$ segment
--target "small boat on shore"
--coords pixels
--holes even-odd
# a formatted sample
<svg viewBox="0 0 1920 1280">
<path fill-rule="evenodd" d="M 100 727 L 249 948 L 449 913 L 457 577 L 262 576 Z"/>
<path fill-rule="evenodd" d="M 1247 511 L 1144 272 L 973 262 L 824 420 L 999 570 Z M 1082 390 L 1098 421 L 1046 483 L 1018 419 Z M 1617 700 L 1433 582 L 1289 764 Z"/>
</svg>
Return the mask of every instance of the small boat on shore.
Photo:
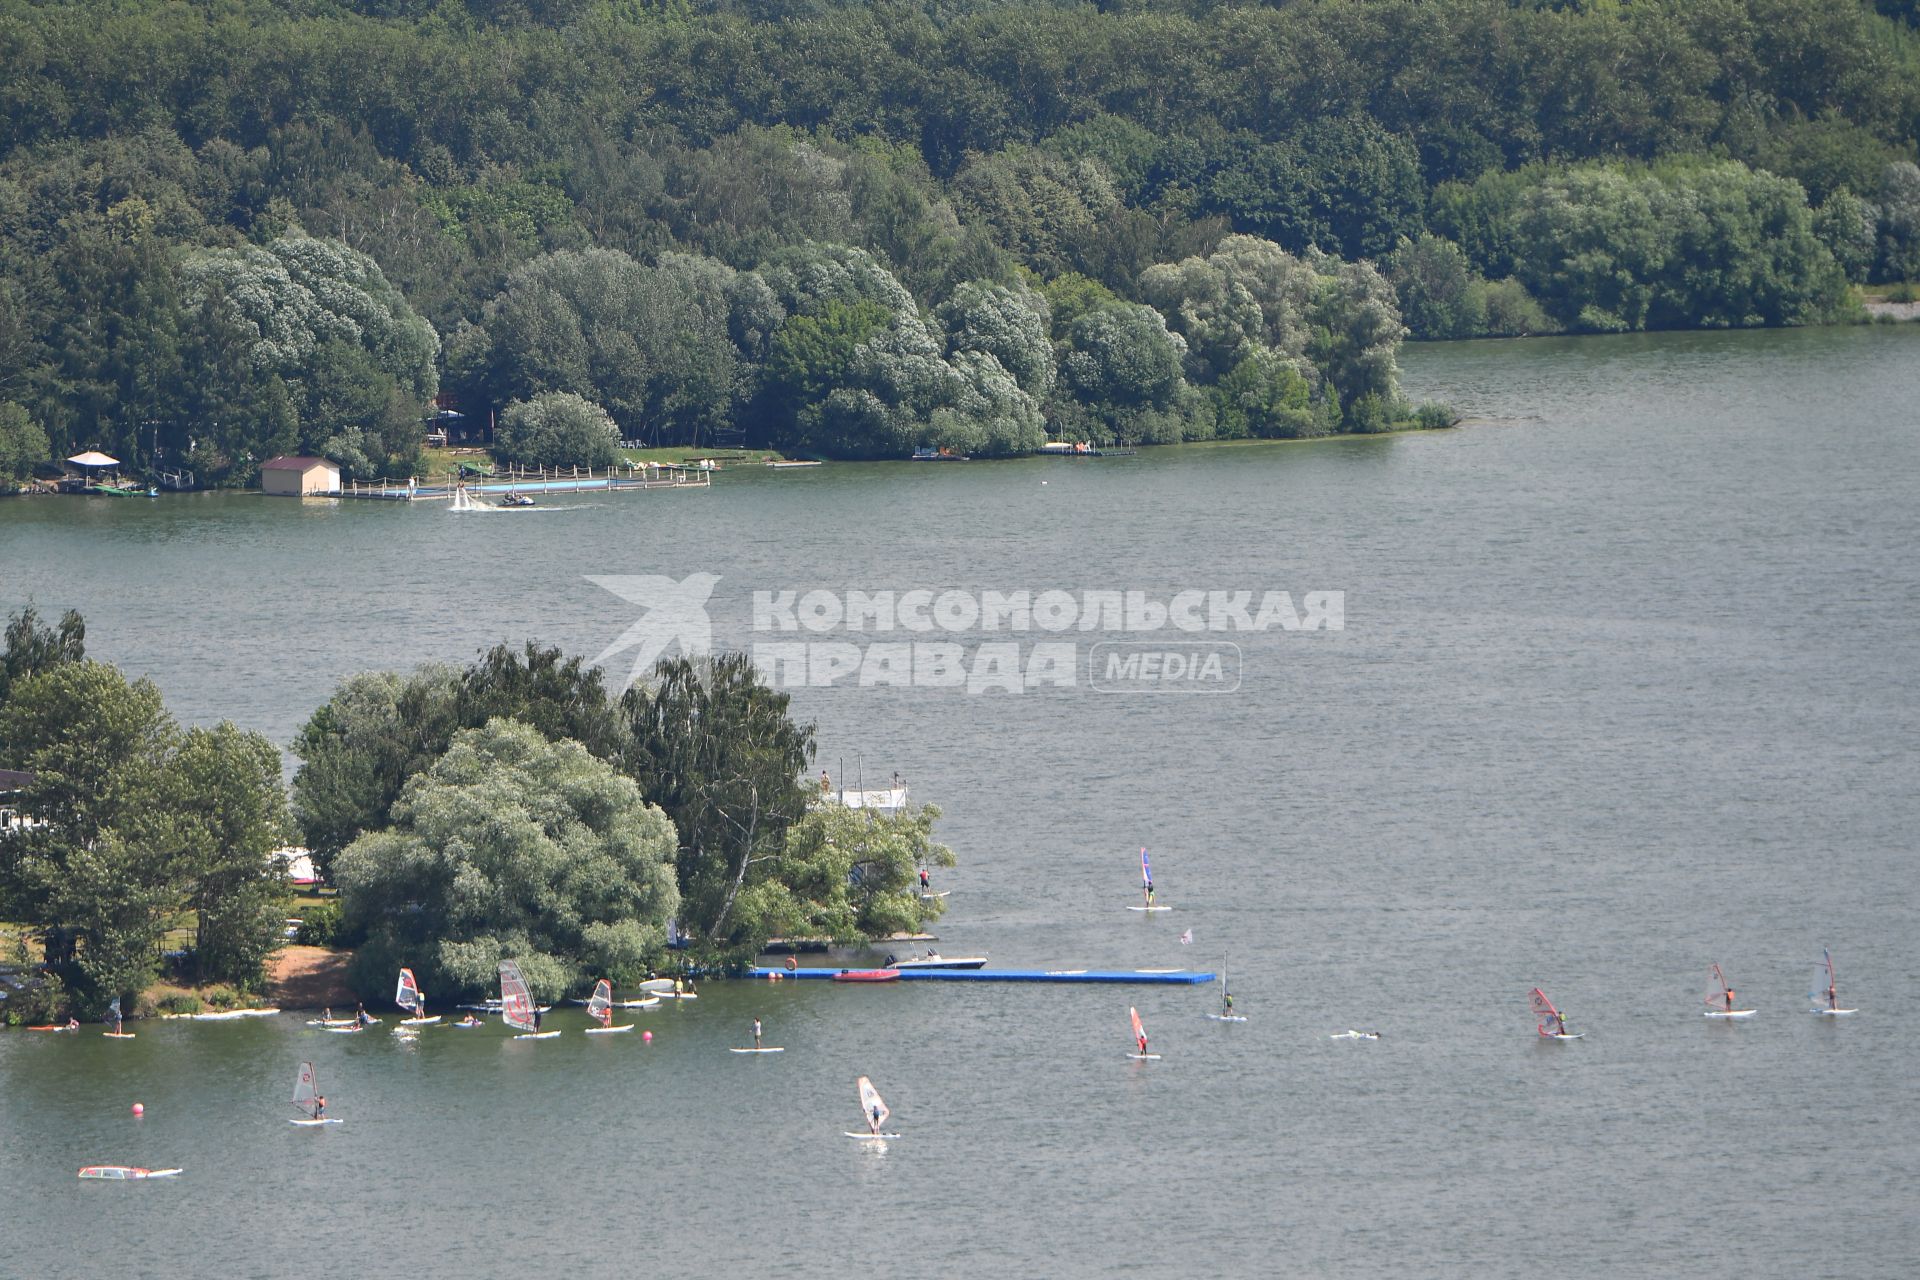
<svg viewBox="0 0 1920 1280">
<path fill-rule="evenodd" d="M 861 970 L 842 970 L 835 974 L 832 980 L 836 982 L 859 983 L 881 983 L 898 981 L 901 975 L 899 969 Z"/>
</svg>

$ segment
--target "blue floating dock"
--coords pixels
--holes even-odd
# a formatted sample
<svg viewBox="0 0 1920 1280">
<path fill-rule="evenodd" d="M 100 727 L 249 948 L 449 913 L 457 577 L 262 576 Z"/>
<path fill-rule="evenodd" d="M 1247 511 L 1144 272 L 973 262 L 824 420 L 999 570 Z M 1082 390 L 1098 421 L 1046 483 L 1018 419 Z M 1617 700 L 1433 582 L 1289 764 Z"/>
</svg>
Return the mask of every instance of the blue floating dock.
<svg viewBox="0 0 1920 1280">
<path fill-rule="evenodd" d="M 1207 972 L 1179 971 L 1142 971 L 986 969 L 907 969 L 899 971 L 899 981 L 947 981 L 1113 984 L 1197 985 L 1215 981 L 1216 975 Z M 838 968 L 801 967 L 795 969 L 756 967 L 749 972 L 755 978 L 821 979 L 830 980 L 847 969 Z"/>
</svg>

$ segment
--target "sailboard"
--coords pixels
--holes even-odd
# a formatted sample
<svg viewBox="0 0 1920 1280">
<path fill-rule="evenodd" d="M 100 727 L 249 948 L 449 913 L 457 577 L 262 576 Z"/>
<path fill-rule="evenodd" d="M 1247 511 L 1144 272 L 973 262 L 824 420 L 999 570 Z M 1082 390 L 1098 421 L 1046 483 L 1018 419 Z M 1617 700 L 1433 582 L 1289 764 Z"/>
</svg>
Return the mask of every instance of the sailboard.
<svg viewBox="0 0 1920 1280">
<path fill-rule="evenodd" d="M 767 1054 L 784 1052 L 784 1047 L 731 1047 L 729 1051 L 736 1054 Z"/>
<path fill-rule="evenodd" d="M 884 1131 L 884 1126 L 891 1112 L 867 1076 L 860 1076 L 857 1081 L 862 1117 L 870 1127 L 866 1132 L 847 1131 L 846 1136 L 851 1138 L 873 1140 L 898 1139 L 901 1135 Z"/>
<path fill-rule="evenodd" d="M 1143 897 L 1151 890 L 1152 882 L 1148 850 L 1143 847 L 1140 852 Z M 1140 912 L 1170 911 L 1172 907 L 1153 903 L 1149 897 L 1145 905 L 1130 906 L 1128 910 Z"/>
<path fill-rule="evenodd" d="M 1537 1019 L 1537 1034 L 1543 1038 L 1565 1041 L 1581 1038 L 1585 1033 L 1571 1033 L 1567 1031 L 1565 1018 L 1537 986 L 1529 991 L 1530 1009 Z"/>
<path fill-rule="evenodd" d="M 312 1127 L 341 1124 L 341 1120 L 316 1115 L 318 1094 L 315 1070 L 312 1063 L 303 1061 L 299 1065 L 291 1105 L 302 1111 L 304 1118 L 289 1120 L 295 1126 Z"/>
<path fill-rule="evenodd" d="M 1135 1008 L 1130 1007 L 1129 1011 L 1132 1030 L 1136 1045 L 1143 1043 L 1146 1039 L 1142 1021 Z M 1159 1060 L 1161 1055 L 1135 1051 L 1127 1053 L 1129 1058 L 1138 1061 Z"/>
<path fill-rule="evenodd" d="M 1230 974 L 1224 965 L 1221 980 L 1223 988 L 1223 1003 L 1219 1013 L 1209 1013 L 1205 1016 L 1211 1020 L 1228 1023 L 1246 1023 L 1247 1017 L 1231 1013 Z"/>
<path fill-rule="evenodd" d="M 1858 1009 L 1839 1007 L 1835 972 L 1830 952 L 1823 947 L 1821 960 L 1817 963 L 1813 983 L 1809 993 L 1813 1013 L 1822 1016 L 1843 1016 L 1857 1013 Z"/>
<path fill-rule="evenodd" d="M 1720 966 L 1716 963 L 1709 963 L 1709 983 L 1705 998 L 1706 1008 L 1704 1015 L 1710 1018 L 1739 1019 L 1751 1017 L 1756 1013 L 1756 1009 L 1737 1009 L 1732 1007 L 1734 992 L 1727 984 Z"/>
<path fill-rule="evenodd" d="M 172 1177 L 185 1171 L 179 1168 L 161 1169 L 149 1169 L 137 1167 L 107 1165 L 82 1167 L 78 1172 L 78 1177 L 84 1179 L 119 1180 L 141 1180 Z"/>
<path fill-rule="evenodd" d="M 587 1034 L 592 1035 L 631 1032 L 636 1024 L 613 1025 L 612 1020 L 611 984 L 607 979 L 599 979 L 587 1004 L 587 1014 L 601 1025 L 585 1029 Z"/>
<path fill-rule="evenodd" d="M 396 993 L 394 998 L 396 1005 L 412 1015 L 401 1020 L 400 1025 L 404 1027 L 415 1027 L 439 1022 L 439 1016 L 427 1016 L 424 998 L 418 987 L 415 976 L 410 968 L 402 967 L 399 971 Z"/>
<path fill-rule="evenodd" d="M 557 1030 L 543 1032 L 538 1029 L 535 1006 L 524 978 L 514 960 L 501 960 L 499 966 L 502 1000 L 501 1013 L 506 1024 L 518 1032 L 513 1038 L 517 1040 L 545 1039 L 557 1037 L 561 1033 Z"/>
</svg>

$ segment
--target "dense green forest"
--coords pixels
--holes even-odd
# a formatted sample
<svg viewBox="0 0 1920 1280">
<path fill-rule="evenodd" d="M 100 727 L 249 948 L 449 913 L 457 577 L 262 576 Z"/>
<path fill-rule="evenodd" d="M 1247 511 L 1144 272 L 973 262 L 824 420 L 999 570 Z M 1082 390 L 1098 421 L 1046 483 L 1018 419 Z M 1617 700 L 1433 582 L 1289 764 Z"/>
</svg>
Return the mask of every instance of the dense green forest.
<svg viewBox="0 0 1920 1280">
<path fill-rule="evenodd" d="M 534 462 L 615 442 L 757 444 L 835 456 L 897 456 L 918 444 L 1017 453 L 1045 438 L 1145 441 L 1378 430 L 1407 419 L 1393 356 L 1401 338 L 1807 323 L 1846 315 L 1850 283 L 1920 277 L 1920 44 L 1914 0 L 1297 0 L 1293 3 L 724 0 L 117 0 L 114 4 L 0 3 L 0 479 L 80 447 L 241 483 L 273 452 L 324 452 L 356 474 L 405 474 L 418 463 L 422 417 L 435 393 L 469 426 L 502 418 L 502 454 Z"/>
</svg>

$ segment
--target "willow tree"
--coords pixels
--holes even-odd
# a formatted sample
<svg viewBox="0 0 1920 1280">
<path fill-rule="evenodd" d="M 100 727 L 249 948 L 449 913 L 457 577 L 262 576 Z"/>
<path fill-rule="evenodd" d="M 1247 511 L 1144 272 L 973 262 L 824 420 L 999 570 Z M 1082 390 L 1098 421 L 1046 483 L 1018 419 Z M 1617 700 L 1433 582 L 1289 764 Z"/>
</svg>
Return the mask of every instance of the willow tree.
<svg viewBox="0 0 1920 1280">
<path fill-rule="evenodd" d="M 617 982 L 636 980 L 665 950 L 667 924 L 680 904 L 673 873 L 674 830 L 664 813 L 644 800 L 637 785 L 574 741 L 550 741 L 529 725 L 497 718 L 481 728 L 460 730 L 445 753 L 407 786 L 393 810 L 393 826 L 358 838 L 334 865 L 347 927 L 365 938 L 354 959 L 357 979 L 376 989 L 401 965 L 413 966 L 426 991 L 473 994 L 487 988 L 502 958 L 516 958 L 540 999 L 552 999 L 601 975 Z"/>
</svg>

